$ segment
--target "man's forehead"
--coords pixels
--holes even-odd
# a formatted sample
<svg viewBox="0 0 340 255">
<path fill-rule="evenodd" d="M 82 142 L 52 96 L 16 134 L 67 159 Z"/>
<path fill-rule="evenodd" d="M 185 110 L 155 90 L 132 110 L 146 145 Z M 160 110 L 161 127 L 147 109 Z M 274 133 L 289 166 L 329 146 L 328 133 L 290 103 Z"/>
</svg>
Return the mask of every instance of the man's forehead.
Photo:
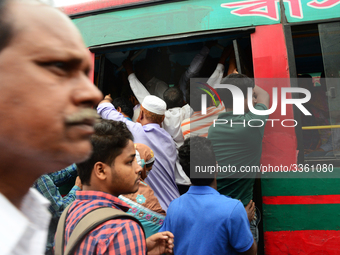
<svg viewBox="0 0 340 255">
<path fill-rule="evenodd" d="M 128 157 L 134 157 L 135 153 L 135 149 L 134 144 L 132 140 L 129 140 L 128 144 L 127 145 L 123 150 L 124 153 L 125 151 L 125 156 Z"/>
<path fill-rule="evenodd" d="M 52 33 L 56 35 L 61 36 L 66 38 L 66 35 L 74 35 L 73 38 L 81 39 L 79 31 L 68 17 L 60 11 L 54 8 L 44 4 L 30 0 L 29 2 L 16 0 L 9 5 L 9 10 L 11 14 L 12 20 L 14 24 L 19 31 L 17 32 L 23 32 L 26 30 L 38 29 L 41 30 L 46 30 L 46 32 Z"/>
<path fill-rule="evenodd" d="M 45 48 L 50 50 L 52 49 L 64 51 L 71 51 L 69 52 L 63 52 L 66 54 L 71 53 L 81 55 L 88 54 L 81 36 L 75 25 L 71 22 L 69 18 L 58 10 L 44 4 L 37 2 L 36 0 L 22 1 L 15 0 L 11 5 L 11 9 L 10 10 L 12 15 L 14 26 L 14 40 L 18 38 L 18 41 L 29 45 L 33 44 L 38 48 L 43 50 Z"/>
</svg>

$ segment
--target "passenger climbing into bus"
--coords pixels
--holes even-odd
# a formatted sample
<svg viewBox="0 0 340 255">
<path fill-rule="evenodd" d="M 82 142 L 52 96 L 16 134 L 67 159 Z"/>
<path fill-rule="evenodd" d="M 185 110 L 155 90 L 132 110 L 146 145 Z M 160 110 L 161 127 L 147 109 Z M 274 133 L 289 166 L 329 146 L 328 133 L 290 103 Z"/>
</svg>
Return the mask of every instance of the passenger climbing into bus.
<svg viewBox="0 0 340 255">
<path fill-rule="evenodd" d="M 217 173 L 217 190 L 222 194 L 237 199 L 241 200 L 244 206 L 248 207 L 252 205 L 253 195 L 253 188 L 257 172 L 253 171 L 246 172 L 241 169 L 247 166 L 260 166 L 260 162 L 262 151 L 262 141 L 264 133 L 265 125 L 268 115 L 258 115 L 249 111 L 247 103 L 247 98 L 244 99 L 245 111 L 245 115 L 233 115 L 233 96 L 229 89 L 218 89 L 217 91 L 226 107 L 226 111 L 219 114 L 218 119 L 222 119 L 234 124 L 214 125 L 210 126 L 208 133 L 208 137 L 212 143 L 219 167 L 226 167 L 231 166 L 234 171 Z M 269 106 L 270 96 L 266 91 L 254 84 L 253 80 L 242 74 L 231 74 L 221 81 L 222 84 L 230 84 L 235 86 L 242 90 L 243 94 L 247 95 L 248 88 L 253 88 L 253 103 L 256 110 L 267 110 Z M 251 228 L 254 238 L 258 243 L 258 228 L 259 212 L 258 210 L 253 221 L 251 221 Z M 252 119 L 252 126 L 244 124 Z M 262 125 L 256 124 L 256 122 L 262 123 Z"/>
</svg>

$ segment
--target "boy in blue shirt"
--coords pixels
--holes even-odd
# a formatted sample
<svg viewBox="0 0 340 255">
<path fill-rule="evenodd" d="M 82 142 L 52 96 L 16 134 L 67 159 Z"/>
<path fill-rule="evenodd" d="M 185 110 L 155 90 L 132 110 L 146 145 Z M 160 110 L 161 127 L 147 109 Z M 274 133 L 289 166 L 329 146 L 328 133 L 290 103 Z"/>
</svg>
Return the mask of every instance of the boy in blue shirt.
<svg viewBox="0 0 340 255">
<path fill-rule="evenodd" d="M 171 202 L 163 225 L 159 231 L 170 231 L 175 235 L 174 246 L 174 254 L 193 254 L 197 255 L 216 254 L 240 254 L 255 255 L 257 251 L 257 246 L 251 233 L 246 211 L 242 203 L 239 201 L 220 194 L 217 190 L 216 174 L 204 173 L 195 174 L 196 179 L 192 177 L 197 165 L 202 168 L 207 167 L 216 166 L 216 159 L 210 142 L 207 138 L 197 137 L 188 138 L 180 148 L 179 151 L 180 163 L 186 173 L 190 178 L 192 185 L 187 193 L 176 199 Z"/>
</svg>

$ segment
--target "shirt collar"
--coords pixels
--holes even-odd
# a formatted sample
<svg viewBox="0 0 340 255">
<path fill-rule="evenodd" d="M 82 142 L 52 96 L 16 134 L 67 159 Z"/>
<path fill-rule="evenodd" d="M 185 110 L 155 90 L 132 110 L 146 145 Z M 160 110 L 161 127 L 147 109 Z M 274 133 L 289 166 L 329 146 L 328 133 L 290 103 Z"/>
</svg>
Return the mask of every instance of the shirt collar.
<svg viewBox="0 0 340 255">
<path fill-rule="evenodd" d="M 48 211 L 49 201 L 44 197 L 35 189 L 31 188 L 25 196 L 22 203 L 20 210 L 19 210 L 4 196 L 0 192 L 0 227 L 1 225 L 0 234 L 0 245 L 1 249 L 4 254 L 10 254 L 16 247 L 27 232 L 29 227 L 33 228 L 37 230 L 41 229 L 46 231 L 46 237 L 47 235 L 47 229 L 49 225 L 51 215 Z"/>
<path fill-rule="evenodd" d="M 223 112 L 218 115 L 218 119 L 220 119 L 224 117 L 233 116 L 233 111 L 229 111 L 227 112 Z"/>
<path fill-rule="evenodd" d="M 143 125 L 143 129 L 149 131 L 147 130 L 155 129 L 159 129 L 161 128 L 159 124 L 153 123 L 149 123 L 145 125 Z"/>
<path fill-rule="evenodd" d="M 111 203 L 116 207 L 118 207 L 125 212 L 127 212 L 130 208 L 130 206 L 126 203 L 119 199 L 119 198 L 108 193 L 103 192 L 99 191 L 76 191 L 76 199 L 83 200 L 105 200 Z"/>
<path fill-rule="evenodd" d="M 190 187 L 187 193 L 190 194 L 197 194 L 201 195 L 210 194 L 219 194 L 219 192 L 213 188 L 209 186 L 190 186 Z"/>
</svg>

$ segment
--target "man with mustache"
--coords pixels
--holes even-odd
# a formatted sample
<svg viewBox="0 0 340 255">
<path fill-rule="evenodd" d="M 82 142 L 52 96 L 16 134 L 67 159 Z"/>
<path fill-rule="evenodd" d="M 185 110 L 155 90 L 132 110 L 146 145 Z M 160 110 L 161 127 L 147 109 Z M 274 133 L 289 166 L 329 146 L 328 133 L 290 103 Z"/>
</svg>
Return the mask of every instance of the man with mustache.
<svg viewBox="0 0 340 255">
<path fill-rule="evenodd" d="M 48 204 L 47 200 L 36 191 L 30 188 L 36 179 L 43 174 L 61 169 L 75 162 L 83 161 L 90 155 L 92 148 L 89 138 L 93 133 L 94 115 L 91 108 L 99 102 L 102 95 L 89 79 L 88 74 L 92 67 L 90 55 L 84 44 L 79 32 L 67 16 L 59 11 L 36 0 L 0 0 L 0 117 L 1 121 L 0 130 L 0 198 L 0 240 L 1 254 L 14 254 L 37 255 L 44 254 L 50 217 L 47 210 Z"/>
</svg>

